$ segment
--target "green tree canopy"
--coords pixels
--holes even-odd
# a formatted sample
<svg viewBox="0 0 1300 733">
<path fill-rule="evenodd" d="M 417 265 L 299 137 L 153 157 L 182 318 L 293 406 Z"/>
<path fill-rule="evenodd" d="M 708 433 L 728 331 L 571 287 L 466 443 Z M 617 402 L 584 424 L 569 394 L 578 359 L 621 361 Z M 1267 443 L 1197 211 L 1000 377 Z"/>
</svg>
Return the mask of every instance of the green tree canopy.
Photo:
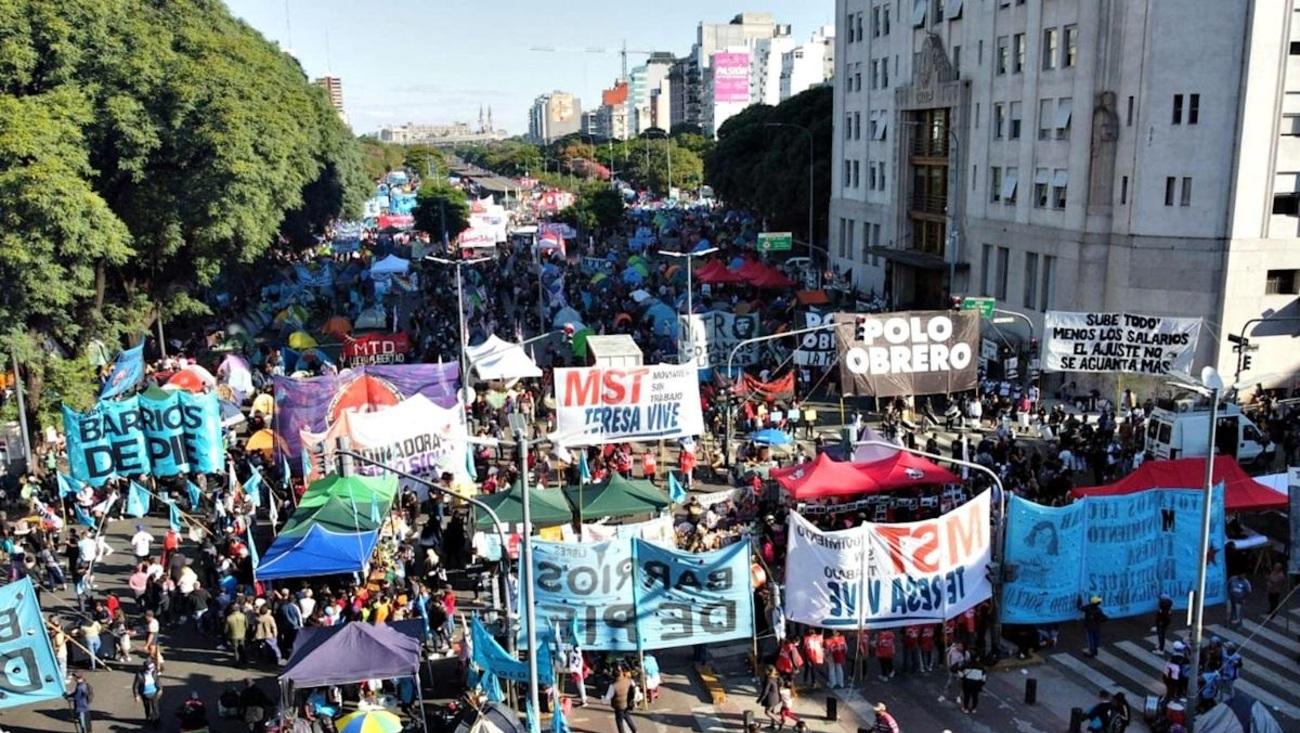
<svg viewBox="0 0 1300 733">
<path fill-rule="evenodd" d="M 426 180 L 417 193 L 416 206 L 413 212 L 415 229 L 428 233 L 432 241 L 443 241 L 454 242 L 457 237 L 469 227 L 470 208 L 466 194 L 462 189 L 448 185 L 445 180 Z"/>
</svg>

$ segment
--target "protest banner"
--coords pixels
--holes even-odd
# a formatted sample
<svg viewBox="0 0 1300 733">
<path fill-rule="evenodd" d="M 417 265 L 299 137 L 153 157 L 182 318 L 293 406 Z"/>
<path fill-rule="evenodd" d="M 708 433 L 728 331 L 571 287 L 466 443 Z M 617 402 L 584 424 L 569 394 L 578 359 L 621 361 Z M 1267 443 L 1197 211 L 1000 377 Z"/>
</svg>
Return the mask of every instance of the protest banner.
<svg viewBox="0 0 1300 733">
<path fill-rule="evenodd" d="M 683 335 L 682 349 L 688 354 L 697 368 L 704 370 L 715 367 L 726 368 L 730 351 L 738 344 L 759 335 L 760 321 L 757 314 L 739 314 L 717 311 L 681 317 L 684 327 L 681 331 Z M 749 366 L 758 362 L 760 354 L 759 344 L 748 344 L 738 350 L 732 362 L 733 366 Z"/>
<path fill-rule="evenodd" d="M 593 275 L 601 273 L 611 276 L 616 272 L 616 263 L 604 257 L 597 257 L 585 256 L 581 258 L 580 267 L 583 272 L 589 275 Z"/>
<path fill-rule="evenodd" d="M 109 399 L 120 395 L 132 389 L 143 379 L 144 372 L 143 351 L 144 344 L 142 340 L 137 346 L 123 350 L 116 358 L 112 371 L 102 387 L 100 399 Z"/>
<path fill-rule="evenodd" d="M 885 397 L 958 392 L 975 388 L 978 374 L 977 349 L 979 338 L 979 316 L 976 312 L 908 311 L 895 313 L 862 315 L 835 313 L 835 331 L 844 393 Z"/>
<path fill-rule="evenodd" d="M 444 364 L 404 364 L 365 366 L 312 378 L 275 377 L 276 410 L 273 424 L 276 440 L 277 461 L 282 453 L 296 471 L 301 451 L 301 433 L 304 429 L 314 433 L 324 432 L 347 411 L 369 412 L 394 405 L 415 394 L 422 394 L 441 407 L 456 405 L 459 382 L 459 367 L 454 361 Z"/>
<path fill-rule="evenodd" d="M 655 365 L 621 368 L 604 367 L 560 368 L 555 369 L 555 395 L 557 407 L 557 431 L 567 445 L 590 445 L 633 440 L 678 438 L 703 434 L 703 420 L 695 367 L 689 365 Z"/>
<path fill-rule="evenodd" d="M 1065 507 L 1047 507 L 1013 496 L 1009 500 L 1006 546 L 1006 580 L 1002 595 L 1004 619 L 1008 623 L 1053 623 L 1082 617 L 1078 604 L 1100 595 L 1106 615 L 1115 618 L 1154 612 L 1160 593 L 1168 593 L 1177 608 L 1186 608 L 1187 597 L 1197 581 L 1202 491 L 1155 489 L 1128 495 L 1085 498 Z M 1211 540 L 1207 568 L 1206 603 L 1218 603 L 1224 600 L 1225 574 L 1223 484 L 1216 485 L 1211 510 Z"/>
<path fill-rule="evenodd" d="M 1045 315 L 1045 330 L 1043 344 L 1043 368 L 1048 371 L 1092 372 L 1119 372 L 1156 375 L 1190 371 L 1202 319 L 1143 315 L 1126 313 L 1047 311 Z"/>
<path fill-rule="evenodd" d="M 599 522 L 582 524 L 580 537 L 582 543 L 596 543 L 619 539 L 639 538 L 648 542 L 672 547 L 676 541 L 672 516 L 667 514 L 647 521 L 627 524 L 609 525 Z M 565 541 L 578 541 L 578 537 L 574 535 L 568 524 L 560 528 Z M 562 533 L 567 529 L 568 533 Z"/>
<path fill-rule="evenodd" d="M 865 523 L 847 530 L 824 532 L 793 511 L 790 516 L 784 612 L 788 620 L 818 627 L 851 628 L 863 624 L 874 629 L 944 621 L 992 597 L 987 571 L 991 559 L 990 492 L 986 491 L 965 504 L 934 519 L 898 524 Z"/>
<path fill-rule="evenodd" d="M 581 648 L 602 651 L 634 651 L 719 642 L 750 637 L 754 625 L 749 572 L 749 542 L 741 542 L 709 553 L 687 553 L 634 538 L 622 538 L 599 544 L 534 542 L 535 604 L 539 628 L 568 628 L 576 616 Z"/>
<path fill-rule="evenodd" d="M 345 365 L 355 367 L 357 366 L 404 363 L 411 349 L 411 343 L 408 335 L 402 332 L 388 334 L 380 333 L 367 334 L 356 337 L 345 337 L 341 355 Z"/>
<path fill-rule="evenodd" d="M 0 588 L 0 661 L 0 709 L 4 709 L 58 699 L 64 695 L 64 675 L 57 662 L 50 637 L 46 630 L 35 588 L 29 576 Z"/>
<path fill-rule="evenodd" d="M 70 475 L 98 488 L 112 475 L 125 476 L 148 475 L 163 476 L 216 471 L 222 469 L 224 448 L 221 433 L 219 404 L 215 393 L 196 394 L 175 390 L 160 397 L 141 395 L 118 401 L 103 400 L 84 414 L 62 406 Z"/>
<path fill-rule="evenodd" d="M 824 368 L 828 367 L 834 362 L 836 353 L 836 339 L 832 329 L 828 328 L 826 330 L 804 334 L 801 338 L 793 357 L 795 365 Z M 820 309 L 809 309 L 804 314 L 803 328 L 812 328 L 833 324 L 834 314 Z"/>
</svg>

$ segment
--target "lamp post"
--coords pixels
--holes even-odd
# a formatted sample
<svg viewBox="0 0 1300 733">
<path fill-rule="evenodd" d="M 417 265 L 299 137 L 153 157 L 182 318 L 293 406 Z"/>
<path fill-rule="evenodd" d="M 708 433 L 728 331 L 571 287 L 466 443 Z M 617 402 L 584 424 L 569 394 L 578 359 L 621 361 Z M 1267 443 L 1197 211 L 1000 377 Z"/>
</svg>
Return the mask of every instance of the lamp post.
<svg viewBox="0 0 1300 733">
<path fill-rule="evenodd" d="M 692 268 L 694 258 L 718 252 L 719 248 L 711 247 L 697 252 L 677 252 L 665 250 L 658 250 L 659 254 L 673 258 L 686 260 L 687 276 L 688 283 L 686 316 L 687 328 L 690 331 L 690 319 L 693 314 L 693 291 Z M 681 339 L 679 334 L 678 344 L 679 356 L 679 363 L 684 363 L 681 346 Z"/>
<path fill-rule="evenodd" d="M 995 650 L 1001 648 L 1001 609 L 997 602 L 1000 597 L 1002 581 L 1002 563 L 1005 540 L 1006 510 L 1006 492 L 997 473 L 980 464 L 960 459 L 947 457 L 901 446 L 883 440 L 865 440 L 855 442 L 854 446 L 865 445 L 885 447 L 927 458 L 934 461 L 945 462 L 977 471 L 987 476 L 993 481 L 998 493 L 998 504 L 1000 517 L 994 522 L 995 532 L 993 540 L 993 551 L 994 559 L 991 565 L 992 575 L 992 602 L 994 610 L 992 615 L 991 630 L 993 637 L 992 645 Z"/>
<path fill-rule="evenodd" d="M 763 127 L 778 127 L 799 130 L 806 134 L 808 138 L 808 155 L 809 159 L 808 170 L 808 214 L 807 237 L 809 245 L 809 260 L 813 261 L 814 223 L 814 184 L 815 180 L 814 149 L 814 137 L 812 132 L 808 127 L 794 123 L 774 122 L 766 122 Z"/>
<path fill-rule="evenodd" d="M 648 138 L 658 136 L 663 138 L 665 142 L 668 180 L 665 198 L 670 198 L 673 185 L 672 167 L 671 160 L 671 140 L 669 134 L 661 129 L 656 128 L 652 128 L 642 134 Z M 658 133 L 654 136 L 650 133 Z"/>
<path fill-rule="evenodd" d="M 440 264 L 454 266 L 456 270 L 456 279 L 459 323 L 460 357 L 460 364 L 462 388 L 462 404 L 468 403 L 468 393 L 469 381 L 467 358 L 468 335 L 466 328 L 463 301 L 463 293 L 462 270 L 463 266 L 476 264 L 490 260 L 490 257 L 481 257 L 469 259 L 449 259 L 429 255 L 424 258 Z"/>
</svg>

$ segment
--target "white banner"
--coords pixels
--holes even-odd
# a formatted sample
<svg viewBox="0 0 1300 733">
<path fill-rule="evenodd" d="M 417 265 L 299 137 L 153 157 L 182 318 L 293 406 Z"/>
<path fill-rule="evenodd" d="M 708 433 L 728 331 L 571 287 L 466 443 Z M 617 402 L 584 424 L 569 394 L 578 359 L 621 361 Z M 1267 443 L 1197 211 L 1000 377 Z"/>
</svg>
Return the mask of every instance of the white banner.
<svg viewBox="0 0 1300 733">
<path fill-rule="evenodd" d="M 557 431 L 566 445 L 589 445 L 632 440 L 679 438 L 704 433 L 696 368 L 691 364 L 681 365 L 652 365 L 622 368 L 594 367 L 555 369 L 555 393 L 557 408 Z"/>
<path fill-rule="evenodd" d="M 1048 311 L 1045 315 L 1045 336 L 1042 344 L 1044 369 L 1050 371 L 1095 372 L 1121 372 L 1156 375 L 1174 372 L 1190 373 L 1201 322 L 1200 318 L 1184 318 L 1121 313 Z"/>
<path fill-rule="evenodd" d="M 867 523 L 847 530 L 825 532 L 791 511 L 786 576 L 785 616 L 791 621 L 819 627 L 855 628 L 864 623 L 873 629 L 939 622 L 949 619 L 992 597 L 992 589 L 986 573 L 991 559 L 990 492 L 986 491 L 960 507 L 934 519 L 898 524 Z"/>
<path fill-rule="evenodd" d="M 731 351 L 737 344 L 759 335 L 760 323 L 757 314 L 735 314 L 718 310 L 679 318 L 684 324 L 682 349 L 690 354 L 694 364 L 701 369 L 717 367 L 725 368 Z M 761 344 L 755 343 L 744 346 L 738 350 L 732 362 L 732 367 L 749 366 L 758 362 Z"/>
<path fill-rule="evenodd" d="M 826 330 L 804 334 L 800 340 L 799 346 L 794 352 L 794 363 L 801 366 L 829 367 L 835 360 L 837 350 L 834 330 L 827 328 Z M 809 328 L 826 326 L 834 322 L 834 313 L 812 309 L 805 312 L 803 328 Z"/>
</svg>

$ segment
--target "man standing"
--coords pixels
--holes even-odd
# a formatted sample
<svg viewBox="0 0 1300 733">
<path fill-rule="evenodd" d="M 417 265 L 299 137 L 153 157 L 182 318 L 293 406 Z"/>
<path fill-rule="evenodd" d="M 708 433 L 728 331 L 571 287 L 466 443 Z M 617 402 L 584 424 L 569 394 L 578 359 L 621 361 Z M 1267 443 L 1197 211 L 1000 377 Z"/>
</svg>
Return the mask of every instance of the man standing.
<svg viewBox="0 0 1300 733">
<path fill-rule="evenodd" d="M 137 564 L 145 561 L 149 558 L 151 546 L 153 541 L 151 534 L 147 532 L 142 524 L 136 524 L 136 532 L 131 538 L 129 542 L 136 560 Z"/>
<path fill-rule="evenodd" d="M 141 669 L 135 676 L 132 687 L 132 694 L 135 699 L 143 704 L 145 720 L 153 727 L 158 727 L 160 723 L 161 680 L 153 660 L 146 659 Z"/>
<path fill-rule="evenodd" d="M 92 719 L 91 706 L 94 694 L 93 689 L 85 680 L 82 672 L 76 672 L 74 676 L 75 684 L 72 692 L 65 695 L 71 704 L 78 733 L 92 733 Z"/>
<path fill-rule="evenodd" d="M 1087 639 L 1087 654 L 1096 658 L 1100 641 L 1100 629 L 1102 622 L 1109 620 L 1101 607 L 1102 600 L 1100 596 L 1092 596 L 1089 603 L 1085 606 L 1080 599 L 1079 606 L 1083 613 L 1083 623 Z"/>
<path fill-rule="evenodd" d="M 1157 639 L 1157 645 L 1153 651 L 1164 654 L 1168 629 L 1172 621 L 1172 613 L 1173 605 L 1171 596 L 1166 593 L 1160 593 L 1155 619 L 1155 628 Z"/>
<path fill-rule="evenodd" d="M 1230 606 L 1230 613 L 1229 624 L 1238 627 L 1242 622 L 1244 603 L 1252 591 L 1251 583 L 1245 576 L 1240 573 L 1231 577 L 1228 582 L 1228 594 Z"/>
<path fill-rule="evenodd" d="M 604 697 L 604 702 L 611 705 L 618 733 L 625 733 L 625 728 L 632 733 L 638 733 L 630 712 L 637 702 L 640 692 L 627 669 L 620 667 L 616 678 L 610 685 Z"/>
<path fill-rule="evenodd" d="M 236 662 L 241 664 L 247 662 L 246 646 L 245 648 L 248 626 L 247 616 L 238 604 L 232 603 L 225 619 L 224 630 L 226 638 Z"/>
<path fill-rule="evenodd" d="M 277 666 L 281 664 L 283 659 L 277 643 L 278 633 L 278 627 L 269 607 L 263 605 L 257 617 L 257 624 L 255 630 L 255 638 L 258 646 L 270 651 Z"/>
</svg>

